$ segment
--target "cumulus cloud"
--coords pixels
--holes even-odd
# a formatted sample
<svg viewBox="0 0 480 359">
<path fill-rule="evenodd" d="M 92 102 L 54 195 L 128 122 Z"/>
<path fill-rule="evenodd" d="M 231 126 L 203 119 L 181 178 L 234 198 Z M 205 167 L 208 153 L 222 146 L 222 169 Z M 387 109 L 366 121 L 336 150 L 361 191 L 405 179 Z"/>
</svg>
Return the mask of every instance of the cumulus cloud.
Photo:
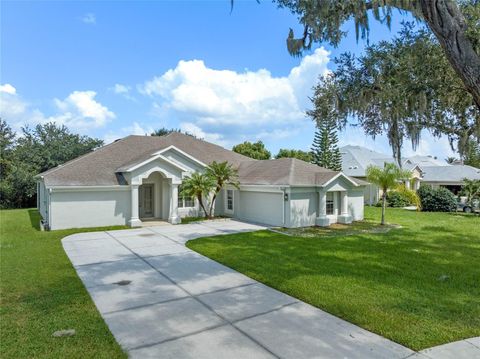
<svg viewBox="0 0 480 359">
<path fill-rule="evenodd" d="M 205 134 L 204 139 L 211 133 L 218 141 L 233 142 L 247 138 L 268 136 L 280 127 L 285 131 L 292 131 L 306 124 L 305 111 L 309 106 L 308 97 L 319 76 L 328 73 L 329 52 L 320 47 L 313 53 L 303 58 L 300 64 L 292 69 L 287 76 L 274 76 L 267 69 L 239 72 L 228 70 L 220 70 L 209 68 L 202 60 L 180 61 L 175 68 L 167 71 L 163 74 L 145 82 L 139 89 L 141 93 L 154 99 L 154 111 L 159 117 L 178 118 L 183 123 L 193 126 Z"/>
<path fill-rule="evenodd" d="M 0 85 L 0 92 L 1 92 L 13 95 L 16 94 L 16 88 L 12 86 L 13 85 L 6 83 L 8 84 Z"/>
<path fill-rule="evenodd" d="M 96 92 L 92 91 L 74 91 L 63 100 L 57 99 L 53 100 L 55 111 L 52 115 L 47 115 L 24 100 L 15 92 L 8 88 L 7 91 L 2 91 L 0 95 L 0 116 L 6 119 L 17 129 L 25 125 L 35 125 L 41 123 L 54 122 L 60 125 L 62 124 L 74 130 L 85 131 L 90 129 L 104 127 L 108 122 L 116 117 L 114 113 L 95 99 Z"/>
<path fill-rule="evenodd" d="M 96 24 L 96 18 L 95 14 L 91 13 L 88 13 L 81 17 L 81 21 L 86 24 Z"/>
</svg>

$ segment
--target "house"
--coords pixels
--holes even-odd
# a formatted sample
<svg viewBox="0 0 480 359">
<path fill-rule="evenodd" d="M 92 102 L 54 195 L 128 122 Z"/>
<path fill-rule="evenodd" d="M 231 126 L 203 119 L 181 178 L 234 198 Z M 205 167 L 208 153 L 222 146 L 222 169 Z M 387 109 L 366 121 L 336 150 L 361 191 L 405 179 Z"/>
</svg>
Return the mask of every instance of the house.
<svg viewBox="0 0 480 359">
<path fill-rule="evenodd" d="M 408 157 L 403 160 L 402 168 L 410 170 L 412 175 L 411 181 L 406 183 L 407 187 L 416 190 L 423 184 L 429 185 L 433 187 L 444 187 L 456 194 L 458 194 L 463 184 L 463 178 L 474 179 L 480 179 L 480 169 L 470 166 L 458 164 L 453 165 L 437 159 L 431 156 L 420 156 L 416 156 Z M 348 176 L 363 180 L 366 180 L 366 168 L 371 165 L 383 167 L 384 163 L 396 163 L 392 156 L 377 152 L 364 147 L 348 145 L 340 148 L 342 159 L 342 171 Z M 364 198 L 366 203 L 371 205 L 377 203 L 381 195 L 381 191 L 376 185 L 368 184 L 364 188 Z"/>
<path fill-rule="evenodd" d="M 116 225 L 138 226 L 148 219 L 164 220 L 176 225 L 184 216 L 197 216 L 201 214 L 197 200 L 180 196 L 182 182 L 185 177 L 196 171 L 203 171 L 209 163 L 227 161 L 238 170 L 240 188 L 226 187 L 220 192 L 215 205 L 215 214 L 276 226 L 294 227 L 318 225 L 325 226 L 336 222 L 349 223 L 353 220 L 363 220 L 363 181 L 295 159 L 255 160 L 199 139 L 179 133 L 172 133 L 166 136 L 129 136 L 40 174 L 37 185 L 37 204 L 44 226 L 51 229 Z"/>
</svg>

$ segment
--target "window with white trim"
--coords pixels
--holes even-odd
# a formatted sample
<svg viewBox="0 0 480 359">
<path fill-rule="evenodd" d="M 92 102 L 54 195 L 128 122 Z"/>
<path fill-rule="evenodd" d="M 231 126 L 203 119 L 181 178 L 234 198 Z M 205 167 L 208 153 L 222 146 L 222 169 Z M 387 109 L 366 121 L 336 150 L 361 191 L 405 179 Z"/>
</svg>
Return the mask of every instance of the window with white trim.
<svg viewBox="0 0 480 359">
<path fill-rule="evenodd" d="M 234 191 L 231 189 L 227 189 L 226 192 L 226 209 L 229 211 L 233 211 L 234 209 Z"/>
<path fill-rule="evenodd" d="M 195 205 L 194 197 L 183 196 L 182 193 L 182 189 L 180 184 L 178 187 L 178 208 L 187 208 L 194 207 Z"/>
<path fill-rule="evenodd" d="M 334 214 L 334 193 L 332 192 L 327 192 L 326 197 L 326 213 L 327 215 L 331 215 Z"/>
</svg>

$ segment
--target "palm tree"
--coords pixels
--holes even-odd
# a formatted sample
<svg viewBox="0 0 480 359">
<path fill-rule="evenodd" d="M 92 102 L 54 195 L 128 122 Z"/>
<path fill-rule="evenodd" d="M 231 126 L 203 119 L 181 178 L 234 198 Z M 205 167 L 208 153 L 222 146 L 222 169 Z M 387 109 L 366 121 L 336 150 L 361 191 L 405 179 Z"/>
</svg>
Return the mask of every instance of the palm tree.
<svg viewBox="0 0 480 359">
<path fill-rule="evenodd" d="M 181 195 L 188 197 L 196 197 L 202 209 L 207 217 L 211 218 L 210 214 L 207 210 L 204 203 L 203 199 L 208 197 L 210 193 L 214 190 L 216 185 L 215 181 L 216 180 L 209 175 L 205 173 L 201 173 L 195 172 L 190 176 L 185 178 L 182 183 L 182 190 Z"/>
<path fill-rule="evenodd" d="M 375 184 L 383 191 L 382 196 L 382 211 L 381 224 L 384 225 L 385 223 L 385 215 L 386 199 L 387 191 L 391 189 L 395 188 L 401 184 L 401 181 L 404 181 L 410 179 L 411 175 L 410 171 L 404 170 L 392 163 L 385 163 L 383 168 L 375 166 L 369 166 L 366 171 L 367 175 L 367 181 Z"/>
<path fill-rule="evenodd" d="M 220 163 L 213 161 L 206 169 L 206 174 L 215 180 L 216 184 L 212 199 L 210 205 L 209 213 L 209 217 L 212 217 L 214 209 L 215 201 L 217 196 L 220 191 L 226 184 L 234 186 L 235 188 L 239 188 L 238 175 L 238 171 L 232 167 L 232 165 L 225 161 Z"/>
</svg>

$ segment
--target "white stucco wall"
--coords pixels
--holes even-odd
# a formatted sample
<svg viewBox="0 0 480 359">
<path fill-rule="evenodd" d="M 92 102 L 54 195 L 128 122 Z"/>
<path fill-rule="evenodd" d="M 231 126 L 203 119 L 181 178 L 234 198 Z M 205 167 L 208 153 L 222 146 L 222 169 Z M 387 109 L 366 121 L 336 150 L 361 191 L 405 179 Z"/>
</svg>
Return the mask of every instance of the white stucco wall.
<svg viewBox="0 0 480 359">
<path fill-rule="evenodd" d="M 290 195 L 290 217 L 287 223 L 287 227 L 296 227 L 311 226 L 315 225 L 315 220 L 317 216 L 318 200 L 318 195 L 314 188 L 308 189 L 299 189 L 293 188 Z"/>
<path fill-rule="evenodd" d="M 51 194 L 51 219 L 50 228 L 53 230 L 71 228 L 78 228 L 95 227 L 117 225 L 126 225 L 130 217 L 130 190 L 104 190 L 68 192 L 55 192 L 55 189 Z"/>
<path fill-rule="evenodd" d="M 283 194 L 279 192 L 268 192 L 246 191 L 235 191 L 235 212 L 233 216 L 240 219 L 260 223 L 276 226 L 282 226 Z"/>
<path fill-rule="evenodd" d="M 364 193 L 362 188 L 358 189 L 353 189 L 348 192 L 348 210 L 354 221 L 364 220 L 364 196 L 363 198 Z"/>
</svg>

